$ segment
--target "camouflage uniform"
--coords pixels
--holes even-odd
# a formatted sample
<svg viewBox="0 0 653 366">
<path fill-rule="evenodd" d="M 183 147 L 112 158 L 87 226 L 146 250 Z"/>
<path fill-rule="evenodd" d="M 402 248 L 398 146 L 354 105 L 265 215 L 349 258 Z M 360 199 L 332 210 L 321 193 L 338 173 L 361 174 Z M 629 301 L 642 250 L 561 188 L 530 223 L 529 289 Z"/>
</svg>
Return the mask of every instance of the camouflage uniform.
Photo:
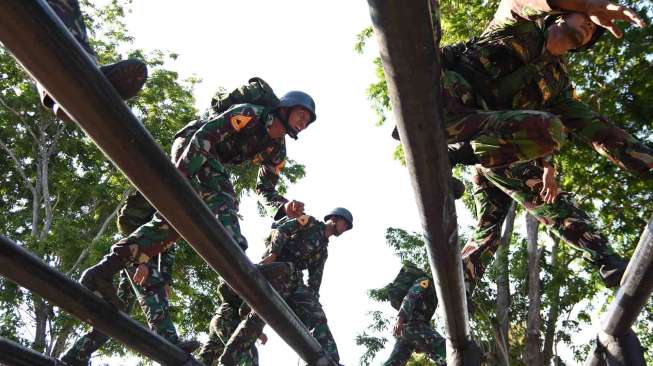
<svg viewBox="0 0 653 366">
<path fill-rule="evenodd" d="M 291 270 L 289 276 L 275 276 L 276 280 L 269 280 L 321 345 L 327 354 L 335 361 L 339 361 L 337 346 L 328 326 L 327 319 L 319 300 L 319 289 L 321 285 L 325 262 L 328 256 L 328 241 L 324 233 L 325 224 L 311 216 L 305 215 L 296 219 L 288 220 L 272 231 L 270 239 L 265 256 L 272 254 L 278 255 L 276 265 L 287 264 Z M 265 323 L 252 311 L 241 323 L 228 342 L 220 361 L 221 365 L 243 365 L 242 361 L 248 350 L 261 333 Z M 307 286 L 303 280 L 303 270 L 308 270 L 309 277 Z"/>
<path fill-rule="evenodd" d="M 536 157 L 543 157 L 558 150 L 567 137 L 587 144 L 622 167 L 641 173 L 648 171 L 653 167 L 653 151 L 622 130 L 594 112 L 577 98 L 563 59 L 549 54 L 545 49 L 546 31 L 543 18 L 552 12 L 545 0 L 502 0 L 494 18 L 481 36 L 467 43 L 444 47 L 442 52 L 445 129 L 450 136 L 449 140 L 472 139 L 472 145 L 484 167 L 492 168 L 515 162 L 531 160 Z M 485 129 L 489 128 L 491 133 L 488 138 Z M 485 126 L 486 119 L 490 119 L 490 125 Z"/>
<path fill-rule="evenodd" d="M 122 310 L 129 315 L 133 310 L 137 299 L 149 325 L 150 329 L 173 343 L 178 343 L 179 339 L 174 325 L 169 316 L 169 306 L 165 286 L 172 285 L 172 269 L 174 262 L 174 247 L 164 251 L 147 262 L 150 274 L 142 286 L 131 282 L 129 276 L 133 276 L 136 268 L 132 266 L 129 270 L 121 271 L 117 294 L 122 303 Z M 141 194 L 137 192 L 129 196 L 126 203 L 120 210 L 117 220 L 119 230 L 122 234 L 131 232 L 150 219 L 154 211 Z M 91 355 L 108 341 L 109 337 L 95 329 L 79 338 L 65 354 L 62 359 L 72 365 L 87 365 Z"/>
<path fill-rule="evenodd" d="M 589 106 L 577 99 L 562 59 L 551 55 L 544 49 L 546 34 L 543 17 L 552 12 L 544 0 L 509 1 L 503 0 L 493 20 L 480 38 L 469 43 L 464 51 L 449 49 L 451 60 L 461 61 L 460 72 L 475 76 L 477 89 L 498 108 L 511 109 L 523 108 L 544 110 L 559 117 L 572 140 L 585 143 L 622 168 L 637 174 L 649 174 L 653 163 L 653 150 L 591 110 Z M 499 244 L 500 229 L 508 209 L 511 198 L 523 205 L 531 214 L 569 244 L 583 251 L 587 259 L 596 264 L 613 253 L 603 235 L 599 233 L 585 212 L 578 208 L 567 194 L 561 194 L 555 204 L 545 205 L 538 194 L 542 186 L 542 169 L 533 163 L 498 169 L 478 168 L 473 179 L 478 221 L 473 240 L 462 249 L 466 278 L 471 284 L 480 278 L 486 265 L 490 262 Z"/>
<path fill-rule="evenodd" d="M 445 340 L 433 328 L 430 323 L 437 306 L 437 297 L 431 280 L 427 277 L 423 277 L 416 280 L 409 290 L 402 302 L 399 314 L 404 320 L 404 327 L 402 335 L 398 337 L 389 359 L 382 365 L 387 366 L 404 366 L 414 352 L 426 353 L 437 365 L 444 365 L 446 359 Z"/>
</svg>

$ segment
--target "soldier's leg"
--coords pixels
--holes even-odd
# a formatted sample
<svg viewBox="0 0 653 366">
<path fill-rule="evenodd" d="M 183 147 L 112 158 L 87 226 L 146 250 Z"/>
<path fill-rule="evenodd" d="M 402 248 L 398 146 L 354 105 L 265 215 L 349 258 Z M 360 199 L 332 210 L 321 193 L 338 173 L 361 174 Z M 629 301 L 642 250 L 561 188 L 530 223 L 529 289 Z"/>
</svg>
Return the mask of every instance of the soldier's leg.
<svg viewBox="0 0 653 366">
<path fill-rule="evenodd" d="M 566 126 L 570 129 L 571 136 L 591 146 L 598 152 L 623 169 L 639 174 L 644 174 L 650 172 L 653 167 L 653 149 L 602 117 L 598 117 L 590 122 L 583 120 L 569 121 Z"/>
<path fill-rule="evenodd" d="M 329 328 L 326 315 L 323 310 L 322 306 L 312 290 L 303 285 L 299 285 L 292 293 L 289 297 L 288 302 L 289 306 L 293 309 L 298 317 L 307 327 L 311 333 L 321 345 L 327 354 L 337 363 L 340 359 L 336 343 Z"/>
<path fill-rule="evenodd" d="M 483 275 L 485 269 L 492 259 L 501 241 L 501 229 L 509 208 L 511 198 L 491 183 L 475 168 L 475 172 L 472 178 L 473 191 L 477 214 L 477 222 L 474 233 L 471 239 L 462 250 L 462 256 L 466 287 L 469 294 L 477 282 Z"/>
<path fill-rule="evenodd" d="M 218 288 L 218 292 L 221 302 L 218 308 L 217 312 L 211 320 L 209 327 L 209 340 L 201 347 L 199 358 L 205 365 L 210 365 L 217 361 L 224 351 L 225 345 L 241 321 L 238 311 L 242 303 L 242 299 L 222 281 Z"/>
<path fill-rule="evenodd" d="M 86 28 L 84 23 L 79 5 L 78 0 L 47 0 L 48 5 L 52 8 L 55 13 L 60 19 L 69 31 L 88 54 L 95 59 L 95 52 L 91 47 L 89 43 Z"/>
<path fill-rule="evenodd" d="M 125 203 L 120 209 L 116 219 L 119 232 L 123 235 L 128 235 L 151 220 L 156 211 L 139 191 L 135 191 L 130 194 Z"/>
<path fill-rule="evenodd" d="M 470 85 L 464 78 L 457 73 L 450 71 L 444 71 L 442 79 L 444 112 L 443 117 L 448 143 L 470 141 L 479 162 L 486 167 L 499 167 L 518 162 L 524 162 L 547 156 L 559 150 L 566 139 L 563 125 L 559 118 L 553 114 L 539 111 L 528 110 L 506 111 L 491 111 L 479 109 L 478 103 Z"/>
<path fill-rule="evenodd" d="M 428 355 L 436 365 L 446 365 L 446 343 L 444 338 L 432 328 L 429 324 L 420 322 L 415 324 L 408 325 L 405 330 L 407 339 L 415 345 L 415 349 Z"/>
<path fill-rule="evenodd" d="M 388 360 L 383 363 L 383 366 L 403 366 L 407 363 L 411 356 L 413 351 L 413 347 L 400 336 L 397 340 L 389 357 Z"/>
<path fill-rule="evenodd" d="M 256 313 L 250 312 L 234 331 L 232 336 L 230 337 L 225 346 L 224 351 L 219 360 L 219 365 L 230 366 L 240 366 L 257 364 L 258 358 L 256 352 L 256 359 L 253 358 L 252 350 L 255 349 L 255 342 L 262 333 L 265 323 Z"/>
<path fill-rule="evenodd" d="M 583 252 L 586 259 L 599 268 L 600 275 L 608 288 L 618 285 L 627 264 L 618 256 L 614 252 L 608 244 L 607 239 L 594 225 L 590 217 L 574 203 L 570 195 L 566 193 L 561 193 L 554 204 L 545 204 L 539 194 L 542 187 L 542 168 L 533 163 L 521 164 L 509 169 L 481 169 L 486 178 L 524 207 L 541 223 L 545 225 L 556 235 L 575 248 Z"/>
</svg>

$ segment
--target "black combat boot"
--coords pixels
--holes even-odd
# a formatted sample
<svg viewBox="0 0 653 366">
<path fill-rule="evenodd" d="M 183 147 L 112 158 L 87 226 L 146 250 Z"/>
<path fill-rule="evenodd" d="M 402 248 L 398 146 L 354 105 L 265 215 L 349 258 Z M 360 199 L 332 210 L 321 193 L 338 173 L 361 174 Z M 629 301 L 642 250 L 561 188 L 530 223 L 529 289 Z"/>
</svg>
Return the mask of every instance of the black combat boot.
<svg viewBox="0 0 653 366">
<path fill-rule="evenodd" d="M 100 69 L 124 101 L 135 96 L 142 88 L 148 77 L 147 65 L 143 61 L 134 59 L 128 59 L 100 67 Z M 67 121 L 71 120 L 62 109 L 50 96 L 44 88 L 39 83 L 37 86 L 42 104 L 47 108 L 52 110 L 58 118 Z"/>
<path fill-rule="evenodd" d="M 599 274 L 601 279 L 607 288 L 613 288 L 619 286 L 628 264 L 628 262 L 624 260 L 619 256 L 614 254 L 612 255 L 607 255 L 596 261 L 595 263 L 599 268 Z"/>
<path fill-rule="evenodd" d="M 84 271 L 81 276 L 80 281 L 81 284 L 104 299 L 104 300 L 117 309 L 122 309 L 122 302 L 117 295 L 116 287 L 114 287 L 113 280 L 114 275 L 122 269 L 124 264 L 123 260 L 116 254 L 107 254 L 100 262 Z"/>
<path fill-rule="evenodd" d="M 479 161 L 470 143 L 466 141 L 448 145 L 448 154 L 451 166 L 453 167 L 458 164 L 467 165 L 474 165 L 480 162 Z"/>
<path fill-rule="evenodd" d="M 66 353 L 61 359 L 67 366 L 89 366 L 90 364 L 90 358 L 79 358 L 69 354 L 70 353 Z"/>
</svg>

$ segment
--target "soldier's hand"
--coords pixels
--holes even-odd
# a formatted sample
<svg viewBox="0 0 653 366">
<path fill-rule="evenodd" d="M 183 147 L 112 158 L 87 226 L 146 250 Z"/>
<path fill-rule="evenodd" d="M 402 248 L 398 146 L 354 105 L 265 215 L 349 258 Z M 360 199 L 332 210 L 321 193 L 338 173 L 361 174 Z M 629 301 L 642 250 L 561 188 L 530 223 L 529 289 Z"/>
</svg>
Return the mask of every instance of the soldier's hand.
<svg viewBox="0 0 653 366">
<path fill-rule="evenodd" d="M 605 0 L 588 0 L 586 4 L 587 9 L 586 13 L 594 23 L 608 30 L 617 38 L 620 38 L 624 35 L 620 28 L 613 23 L 616 20 L 628 21 L 636 25 L 642 29 L 646 24 L 642 18 L 630 8 Z"/>
<path fill-rule="evenodd" d="M 133 277 L 133 281 L 138 284 L 142 286 L 144 285 L 146 281 L 149 276 L 149 269 L 147 265 L 143 263 L 141 263 L 137 268 L 135 273 Z"/>
<path fill-rule="evenodd" d="M 287 218 L 293 219 L 299 217 L 304 214 L 304 203 L 303 203 L 299 201 L 293 200 L 289 202 L 287 202 L 284 206 Z"/>
<path fill-rule="evenodd" d="M 262 345 L 265 345 L 267 343 L 268 339 L 267 335 L 265 333 L 261 333 L 258 338 L 258 339 Z"/>
<path fill-rule="evenodd" d="M 399 318 L 398 318 L 394 326 L 393 330 L 393 334 L 395 337 L 399 337 L 403 335 L 404 327 L 404 323 L 403 319 Z"/>
<path fill-rule="evenodd" d="M 555 168 L 551 165 L 543 167 L 543 175 L 542 180 L 543 186 L 540 195 L 543 200 L 546 204 L 550 204 L 554 203 L 556 199 L 559 192 L 559 187 L 555 177 Z"/>
</svg>

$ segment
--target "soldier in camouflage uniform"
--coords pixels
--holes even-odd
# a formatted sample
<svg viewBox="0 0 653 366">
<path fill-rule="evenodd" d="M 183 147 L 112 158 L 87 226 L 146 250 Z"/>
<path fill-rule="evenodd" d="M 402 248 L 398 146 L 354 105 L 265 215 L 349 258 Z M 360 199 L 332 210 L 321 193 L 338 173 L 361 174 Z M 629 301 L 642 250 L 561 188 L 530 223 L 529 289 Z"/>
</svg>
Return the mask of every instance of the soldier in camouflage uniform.
<svg viewBox="0 0 653 366">
<path fill-rule="evenodd" d="M 389 358 L 383 365 L 388 366 L 405 366 L 413 352 L 425 353 L 438 365 L 446 365 L 446 357 L 445 340 L 433 328 L 430 323 L 436 309 L 438 301 L 432 280 L 427 276 L 417 279 L 410 288 L 402 302 L 393 332 L 397 340 Z"/>
<path fill-rule="evenodd" d="M 229 174 L 228 165 L 237 165 L 249 160 L 260 165 L 256 189 L 268 206 L 274 209 L 281 215 L 303 208 L 299 202 L 287 200 L 275 190 L 286 157 L 285 134 L 294 137 L 315 120 L 315 103 L 307 93 L 292 91 L 282 97 L 278 106 L 272 109 L 252 104 L 241 104 L 233 106 L 225 112 L 218 114 L 210 110 L 200 119 L 190 123 L 177 133 L 172 148 L 172 159 L 181 174 L 185 176 L 199 195 L 242 249 L 247 249 L 247 241 L 241 234 L 238 219 L 238 203 Z M 96 291 L 110 303 L 119 304 L 112 282 L 112 276 L 127 264 L 138 264 L 137 274 L 146 277 L 148 269 L 145 263 L 175 242 L 179 236 L 157 212 L 150 221 L 113 245 L 111 251 L 100 262 L 83 273 L 80 282 L 91 290 Z"/>
<path fill-rule="evenodd" d="M 122 310 L 129 315 L 133 310 L 137 299 L 139 303 L 151 330 L 190 353 L 194 351 L 200 344 L 196 341 L 183 341 L 179 339 L 174 325 L 169 316 L 168 292 L 172 285 L 172 267 L 174 263 L 174 246 L 154 257 L 146 264 L 149 269 L 149 276 L 139 283 L 132 282 L 130 277 L 135 274 L 136 268 L 132 266 L 129 270 L 121 270 L 117 296 L 121 301 Z M 117 220 L 119 231 L 124 235 L 132 232 L 144 223 L 148 222 L 152 218 L 153 212 L 149 204 L 142 195 L 136 193 L 129 196 L 127 202 L 120 210 Z M 63 355 L 62 360 L 71 366 L 85 366 L 89 364 L 91 355 L 109 340 L 109 337 L 94 329 L 80 338 Z"/>
<path fill-rule="evenodd" d="M 643 27 L 643 21 L 631 10 L 621 7 L 608 10 L 611 3 L 604 1 L 579 1 L 503 0 L 494 18 L 481 37 L 466 44 L 446 47 L 443 52 L 446 64 L 474 81 L 473 90 L 495 108 L 515 109 L 524 108 L 540 110 L 559 118 L 571 140 L 587 144 L 622 168 L 641 175 L 648 174 L 653 166 L 653 150 L 591 110 L 588 105 L 578 100 L 568 76 L 563 57 L 566 52 L 577 52 L 591 47 L 604 31 L 588 18 L 593 15 L 615 35 L 621 32 L 611 22 L 616 19 L 629 20 Z M 466 279 L 470 287 L 481 276 L 484 268 L 491 259 L 499 243 L 500 228 L 507 212 L 510 197 L 520 203 L 542 223 L 567 242 L 585 253 L 587 259 L 597 266 L 606 286 L 612 287 L 618 285 L 626 263 L 612 252 L 604 236 L 599 233 L 586 214 L 573 203 L 565 193 L 555 202 L 557 190 L 552 167 L 546 160 L 541 159 L 530 163 L 492 169 L 487 166 L 477 167 L 474 183 L 479 222 L 473 240 L 462 250 Z"/>
<path fill-rule="evenodd" d="M 295 219 L 288 220 L 272 230 L 271 237 L 261 265 L 270 265 L 275 264 L 287 269 L 287 274 L 272 271 L 275 275 L 264 274 L 321 345 L 328 356 L 335 362 L 339 362 L 339 355 L 335 341 L 328 326 L 326 316 L 319 301 L 319 290 L 328 253 L 329 238 L 334 235 L 338 236 L 353 227 L 353 217 L 347 209 L 337 208 L 324 217 L 325 223 L 305 214 Z M 262 331 L 265 324 L 254 312 L 250 312 L 240 324 L 227 343 L 223 354 L 220 359 L 220 365 L 248 365 L 248 351 Z M 303 270 L 308 270 L 308 285 L 303 282 Z"/>
<path fill-rule="evenodd" d="M 100 67 L 100 69 L 122 98 L 126 100 L 134 96 L 140 91 L 147 79 L 147 65 L 142 61 L 134 59 L 128 59 Z M 90 45 L 79 5 L 78 0 L 47 0 L 48 4 L 63 23 L 68 30 L 92 59 L 97 62 L 97 57 L 95 52 Z M 37 84 L 42 103 L 45 107 L 54 111 L 56 116 L 64 120 L 71 120 L 54 100 L 50 97 L 41 85 Z"/>
</svg>

